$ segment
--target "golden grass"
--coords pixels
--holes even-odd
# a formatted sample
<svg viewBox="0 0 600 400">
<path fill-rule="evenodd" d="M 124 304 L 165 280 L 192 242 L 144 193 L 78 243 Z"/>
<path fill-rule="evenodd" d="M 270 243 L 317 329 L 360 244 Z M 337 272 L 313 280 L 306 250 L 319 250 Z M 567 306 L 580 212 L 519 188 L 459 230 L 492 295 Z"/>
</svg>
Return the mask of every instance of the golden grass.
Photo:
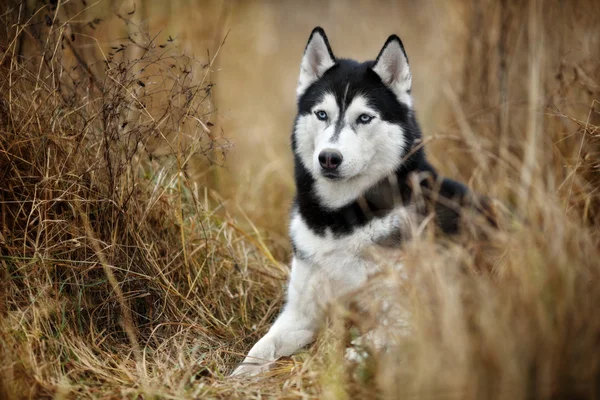
<svg viewBox="0 0 600 400">
<path fill-rule="evenodd" d="M 164 37 L 153 39 L 128 13 L 120 12 L 129 38 L 102 52 L 81 49 L 72 42 L 94 34 L 77 21 L 93 12 L 78 4 L 37 5 L 38 13 L 20 13 L 18 0 L 0 9 L 7 35 L 0 37 L 0 398 L 348 398 L 600 398 L 600 289 L 600 174 L 600 63 L 597 52 L 600 39 L 593 29 L 600 13 L 594 2 L 489 2 L 455 5 L 449 19 L 458 20 L 451 62 L 458 64 L 455 84 L 438 87 L 437 120 L 425 123 L 435 131 L 426 133 L 430 157 L 445 172 L 496 198 L 500 212 L 500 229 L 482 238 L 466 238 L 455 243 L 434 243 L 426 234 L 393 256 L 401 257 L 409 279 L 405 281 L 390 271 L 353 296 L 365 296 L 385 290 L 406 313 L 410 328 L 391 352 L 373 355 L 357 365 L 343 361 L 344 343 L 359 329 L 373 323 L 373 318 L 358 317 L 345 300 L 331 308 L 331 325 L 307 351 L 285 360 L 263 380 L 244 382 L 225 377 L 267 328 L 280 308 L 287 275 L 288 248 L 282 237 L 291 192 L 289 173 L 273 172 L 290 165 L 286 140 L 263 152 L 250 141 L 235 142 L 256 161 L 269 160 L 264 170 L 249 169 L 252 185 L 235 169 L 218 169 L 229 143 L 214 126 L 215 112 L 211 100 L 215 55 L 201 62 L 181 55 Z M 190 165 L 200 160 L 211 179 L 193 180 Z M 255 13 L 265 4 L 251 3 L 231 13 Z"/>
</svg>

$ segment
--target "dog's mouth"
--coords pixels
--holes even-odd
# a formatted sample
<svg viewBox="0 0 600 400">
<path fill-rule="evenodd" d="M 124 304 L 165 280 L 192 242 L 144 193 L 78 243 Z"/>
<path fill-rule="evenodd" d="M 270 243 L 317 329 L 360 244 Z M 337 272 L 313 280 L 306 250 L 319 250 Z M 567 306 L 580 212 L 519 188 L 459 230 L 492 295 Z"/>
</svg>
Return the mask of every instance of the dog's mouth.
<svg viewBox="0 0 600 400">
<path fill-rule="evenodd" d="M 329 180 L 334 181 L 339 181 L 343 180 L 343 177 L 336 171 L 322 171 L 321 174 L 323 177 Z"/>
<path fill-rule="evenodd" d="M 351 171 L 347 169 L 344 171 L 345 173 L 342 172 L 342 168 L 331 169 L 321 168 L 318 169 L 318 175 L 325 180 L 332 183 L 345 182 L 351 182 L 362 176 L 366 172 L 366 167 L 364 167 L 359 169 L 359 171 Z"/>
<path fill-rule="evenodd" d="M 362 175 L 362 173 L 360 173 L 350 176 L 345 176 L 336 171 L 321 171 L 321 176 L 325 178 L 327 181 L 334 182 L 351 182 Z"/>
</svg>

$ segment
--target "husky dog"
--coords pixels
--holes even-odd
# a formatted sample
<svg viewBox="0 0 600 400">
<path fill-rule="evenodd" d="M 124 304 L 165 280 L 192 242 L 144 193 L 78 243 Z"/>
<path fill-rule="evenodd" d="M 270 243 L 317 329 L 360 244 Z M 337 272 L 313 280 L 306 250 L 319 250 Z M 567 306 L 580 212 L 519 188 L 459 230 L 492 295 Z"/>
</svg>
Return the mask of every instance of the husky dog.
<svg viewBox="0 0 600 400">
<path fill-rule="evenodd" d="M 375 60 L 362 63 L 335 57 L 323 29 L 318 27 L 312 31 L 302 59 L 297 90 L 298 111 L 292 136 L 292 147 L 295 159 L 295 179 L 297 191 L 291 212 L 290 233 L 293 250 L 291 273 L 285 306 L 267 334 L 254 345 L 243 362 L 233 371 L 232 375 L 255 375 L 267 369 L 279 357 L 288 356 L 311 342 L 325 317 L 324 305 L 365 283 L 369 277 L 380 269 L 365 253 L 370 247 L 399 244 L 399 240 L 406 240 L 404 233 L 413 210 L 422 215 L 433 215 L 437 226 L 446 234 L 458 231 L 461 207 L 468 203 L 473 204 L 473 197 L 465 186 L 452 180 L 441 178 L 427 161 L 421 142 L 421 130 L 416 120 L 411 93 L 411 74 L 405 48 L 397 35 L 389 36 Z M 418 205 L 425 199 L 425 209 Z"/>
</svg>

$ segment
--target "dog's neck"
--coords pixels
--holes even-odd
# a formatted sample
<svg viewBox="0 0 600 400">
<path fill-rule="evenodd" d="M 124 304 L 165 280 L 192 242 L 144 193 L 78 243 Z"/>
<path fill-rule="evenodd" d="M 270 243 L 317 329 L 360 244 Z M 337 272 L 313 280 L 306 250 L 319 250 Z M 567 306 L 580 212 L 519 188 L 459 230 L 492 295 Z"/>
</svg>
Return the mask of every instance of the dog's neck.
<svg viewBox="0 0 600 400">
<path fill-rule="evenodd" d="M 328 229 L 335 233 L 351 232 L 355 227 L 364 225 L 374 218 L 384 216 L 396 207 L 409 204 L 413 197 L 413 181 L 421 184 L 421 180 L 414 176 L 424 172 L 429 173 L 433 178 L 437 178 L 437 174 L 425 159 L 425 155 L 423 149 L 417 149 L 393 172 L 380 180 L 352 201 L 341 207 L 332 209 L 321 204 L 315 192 L 315 180 L 298 159 L 296 165 L 296 179 L 297 193 L 295 203 L 301 215 L 312 229 L 318 232 L 323 232 Z"/>
<path fill-rule="evenodd" d="M 419 151 L 406 161 L 408 162 L 402 164 L 392 173 L 388 175 L 371 187 L 356 200 L 360 204 L 367 204 L 380 214 L 384 214 L 396 207 L 408 204 L 413 198 L 413 193 L 417 186 L 420 193 L 422 188 L 429 188 L 431 179 L 437 179 L 438 175 L 434 168 L 427 162 L 423 151 Z"/>
</svg>

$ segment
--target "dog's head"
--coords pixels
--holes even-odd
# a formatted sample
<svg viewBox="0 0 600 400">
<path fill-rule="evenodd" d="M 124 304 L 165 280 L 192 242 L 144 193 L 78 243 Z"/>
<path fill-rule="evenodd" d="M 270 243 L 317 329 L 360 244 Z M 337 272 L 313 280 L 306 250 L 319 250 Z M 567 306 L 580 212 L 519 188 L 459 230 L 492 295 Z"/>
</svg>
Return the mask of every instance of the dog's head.
<svg viewBox="0 0 600 400">
<path fill-rule="evenodd" d="M 401 40 L 395 35 L 389 37 L 375 60 L 362 63 L 347 59 L 336 59 L 323 29 L 315 28 L 311 34 L 303 56 L 297 90 L 299 112 L 296 122 L 293 140 L 294 150 L 301 163 L 317 182 L 327 185 L 355 183 L 358 188 L 369 182 L 377 181 L 398 168 L 419 134 L 413 114 L 411 92 L 411 75 L 407 57 Z"/>
</svg>

